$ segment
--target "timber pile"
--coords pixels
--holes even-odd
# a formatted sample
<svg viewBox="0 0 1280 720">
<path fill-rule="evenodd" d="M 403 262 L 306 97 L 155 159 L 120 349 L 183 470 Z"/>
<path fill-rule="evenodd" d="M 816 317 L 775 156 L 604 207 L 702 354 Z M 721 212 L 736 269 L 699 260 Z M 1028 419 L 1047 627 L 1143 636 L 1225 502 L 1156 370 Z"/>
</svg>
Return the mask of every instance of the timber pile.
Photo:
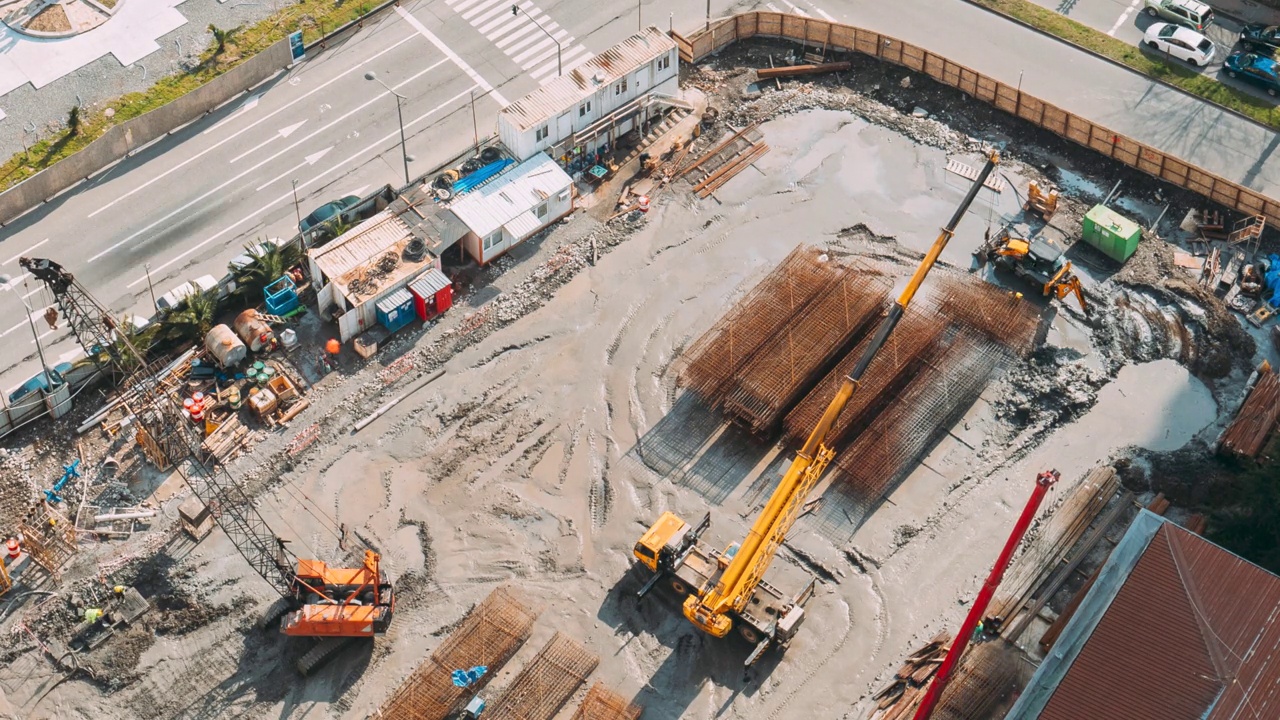
<svg viewBox="0 0 1280 720">
<path fill-rule="evenodd" d="M 765 143 L 756 123 L 752 123 L 731 135 L 725 140 L 687 167 L 679 171 L 680 176 L 696 173 L 692 188 L 701 199 L 707 197 L 769 150 L 769 146 Z"/>
<path fill-rule="evenodd" d="M 1267 363 L 1259 368 L 1257 380 L 1237 415 L 1222 435 L 1219 444 L 1219 451 L 1231 453 L 1244 457 L 1255 458 L 1261 451 L 1280 417 L 1280 380 Z"/>
<path fill-rule="evenodd" d="M 890 683 L 872 697 L 878 702 L 871 716 L 884 711 L 879 720 L 906 720 L 910 718 L 923 698 L 926 688 L 941 664 L 950 648 L 952 638 L 948 632 L 941 632 L 928 643 L 907 658 Z"/>
<path fill-rule="evenodd" d="M 1032 538 L 1013 562 L 1001 584 L 1000 591 L 991 604 L 988 615 L 1003 618 L 1006 631 L 1013 626 L 1014 616 L 1022 611 L 1033 596 L 1062 564 L 1119 489 L 1119 478 L 1112 467 L 1104 466 L 1092 470 L 1058 506 L 1050 509 L 1046 519 L 1039 520 L 1028 533 Z M 1085 551 L 1082 547 L 1076 555 Z"/>
</svg>

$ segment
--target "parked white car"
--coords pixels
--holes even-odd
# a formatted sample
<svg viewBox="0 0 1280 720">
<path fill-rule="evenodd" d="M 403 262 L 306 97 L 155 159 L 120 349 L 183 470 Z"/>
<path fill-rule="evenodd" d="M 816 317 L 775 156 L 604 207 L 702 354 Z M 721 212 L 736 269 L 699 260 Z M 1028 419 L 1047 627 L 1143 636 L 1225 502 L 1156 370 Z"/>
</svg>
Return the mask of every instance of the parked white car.
<svg viewBox="0 0 1280 720">
<path fill-rule="evenodd" d="M 206 275 L 184 283 L 174 288 L 157 299 L 156 304 L 160 310 L 171 310 L 175 308 L 190 295 L 196 292 L 208 292 L 219 287 L 218 280 L 210 275 Z"/>
<path fill-rule="evenodd" d="M 1215 46 L 1213 42 L 1200 33 L 1185 27 L 1171 23 L 1154 23 L 1146 30 L 1144 41 L 1146 45 L 1156 51 L 1165 53 L 1200 67 L 1206 67 L 1212 60 L 1215 53 Z"/>
</svg>

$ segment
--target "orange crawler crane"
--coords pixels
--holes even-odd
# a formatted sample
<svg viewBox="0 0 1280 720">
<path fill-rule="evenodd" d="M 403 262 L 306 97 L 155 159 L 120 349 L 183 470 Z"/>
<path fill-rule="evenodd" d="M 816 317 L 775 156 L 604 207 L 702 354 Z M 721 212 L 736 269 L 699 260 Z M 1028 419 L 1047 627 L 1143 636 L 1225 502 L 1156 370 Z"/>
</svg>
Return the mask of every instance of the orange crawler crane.
<svg viewBox="0 0 1280 720">
<path fill-rule="evenodd" d="M 993 151 L 962 202 L 915 271 L 896 302 L 889 309 L 871 341 L 799 451 L 743 541 L 721 551 L 700 541 L 711 520 L 708 513 L 695 528 L 671 512 L 664 512 L 634 546 L 633 553 L 640 569 L 653 574 L 637 594 L 643 596 L 662 581 L 681 598 L 685 617 L 697 627 L 715 637 L 724 637 L 736 628 L 740 636 L 755 646 L 744 662 L 749 668 L 769 647 L 786 648 L 805 618 L 803 606 L 813 594 L 814 579 L 794 593 L 785 592 L 766 580 L 765 573 L 836 451 L 828 445 L 828 434 L 860 384 L 863 375 L 889 337 L 999 159 Z"/>
<path fill-rule="evenodd" d="M 69 272 L 51 260 L 22 257 L 19 264 L 48 287 L 81 346 L 105 374 L 123 379 L 118 392 L 135 414 L 139 444 L 159 467 L 172 465 L 203 504 L 215 513 L 218 523 L 246 561 L 281 595 L 259 624 L 264 628 L 283 618 L 280 631 L 288 636 L 313 638 L 319 641 L 297 660 L 297 668 L 305 675 L 335 654 L 350 641 L 385 634 L 394 614 L 395 598 L 392 584 L 381 570 L 379 554 L 365 550 L 363 566 L 356 568 L 330 568 L 322 561 L 297 558 L 267 524 L 241 486 L 220 463 L 214 468 L 199 461 L 194 450 L 200 442 L 181 415 L 181 406 L 161 384 L 164 368 L 149 364 L 109 312 Z"/>
</svg>

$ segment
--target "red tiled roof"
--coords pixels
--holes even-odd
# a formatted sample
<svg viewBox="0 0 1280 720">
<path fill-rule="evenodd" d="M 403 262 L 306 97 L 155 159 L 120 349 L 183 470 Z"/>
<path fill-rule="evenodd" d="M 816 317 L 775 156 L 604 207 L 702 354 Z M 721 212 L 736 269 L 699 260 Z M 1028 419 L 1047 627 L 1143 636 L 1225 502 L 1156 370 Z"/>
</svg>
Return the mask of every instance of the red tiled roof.
<svg viewBox="0 0 1280 720">
<path fill-rule="evenodd" d="M 1280 578 L 1171 523 L 1162 524 L 1040 714 L 1041 720 L 1068 720 L 1116 718 L 1127 720 L 1269 720 L 1280 717 Z"/>
</svg>

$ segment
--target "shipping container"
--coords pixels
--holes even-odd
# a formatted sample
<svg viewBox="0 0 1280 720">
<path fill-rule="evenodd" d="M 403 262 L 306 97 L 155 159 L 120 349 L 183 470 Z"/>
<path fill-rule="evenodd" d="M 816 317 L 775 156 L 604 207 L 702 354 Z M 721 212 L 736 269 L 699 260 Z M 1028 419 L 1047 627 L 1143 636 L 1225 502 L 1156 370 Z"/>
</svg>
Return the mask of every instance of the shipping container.
<svg viewBox="0 0 1280 720">
<path fill-rule="evenodd" d="M 1091 246 L 1096 248 L 1111 258 L 1120 262 L 1126 261 L 1136 250 L 1141 239 L 1142 229 L 1137 223 L 1122 216 L 1104 205 L 1097 205 L 1086 214 L 1083 223 L 1083 240 Z"/>
</svg>

